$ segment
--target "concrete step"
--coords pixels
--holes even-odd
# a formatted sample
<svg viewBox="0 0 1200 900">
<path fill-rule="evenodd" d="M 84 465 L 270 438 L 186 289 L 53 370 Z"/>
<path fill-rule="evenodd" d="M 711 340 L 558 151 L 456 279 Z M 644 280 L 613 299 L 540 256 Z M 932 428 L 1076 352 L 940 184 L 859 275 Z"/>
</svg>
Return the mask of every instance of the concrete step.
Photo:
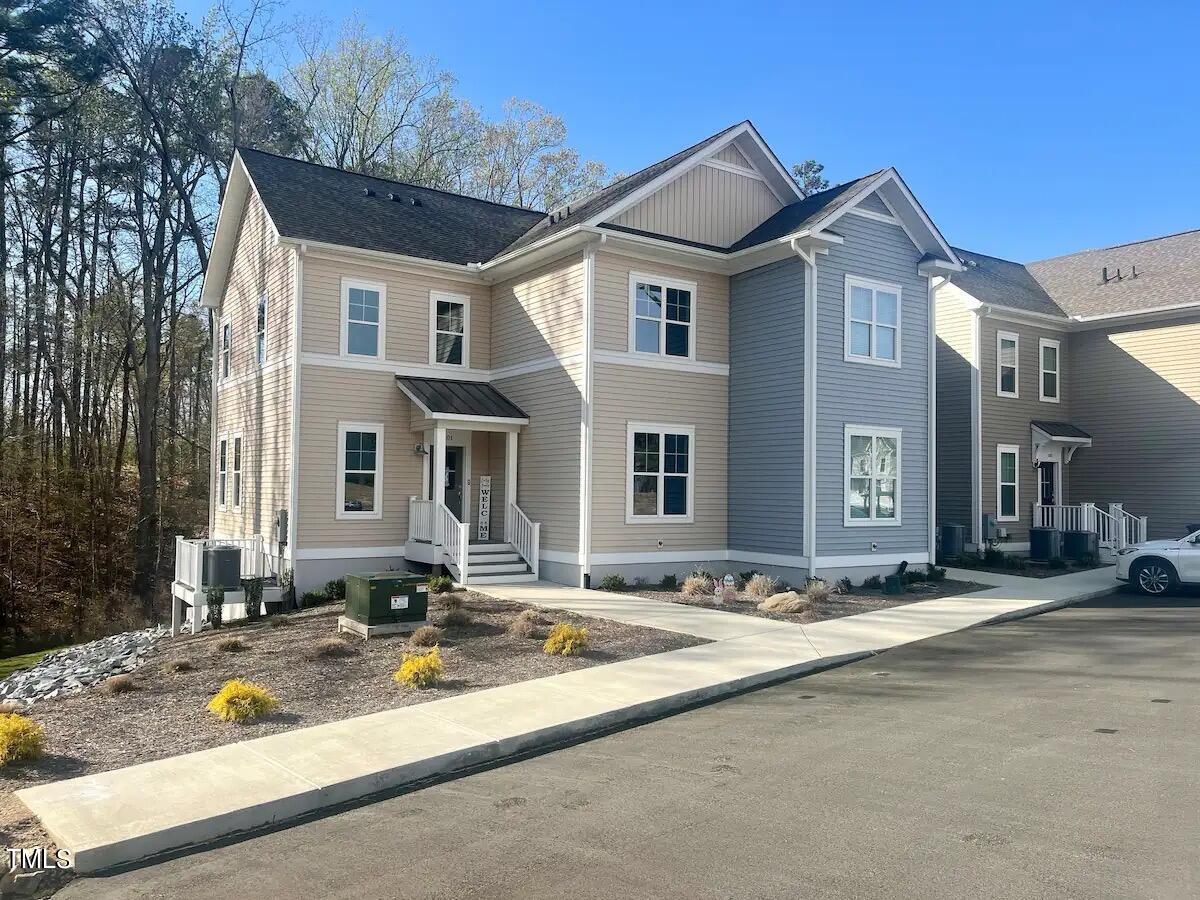
<svg viewBox="0 0 1200 900">
<path fill-rule="evenodd" d="M 478 554 L 473 554 L 468 557 L 468 567 L 473 567 L 480 564 L 507 563 L 515 563 L 519 562 L 523 564 L 522 558 L 515 552 L 498 552 L 500 553 Z"/>
<path fill-rule="evenodd" d="M 538 580 L 530 571 L 523 574 L 485 575 L 471 575 L 468 587 L 472 587 L 476 585 L 501 584 L 530 583 L 535 582 Z"/>
<path fill-rule="evenodd" d="M 472 562 L 468 564 L 468 577 L 473 577 L 477 575 L 492 575 L 519 574 L 529 572 L 529 567 L 522 561 L 517 562 L 491 563 L 480 563 Z"/>
</svg>

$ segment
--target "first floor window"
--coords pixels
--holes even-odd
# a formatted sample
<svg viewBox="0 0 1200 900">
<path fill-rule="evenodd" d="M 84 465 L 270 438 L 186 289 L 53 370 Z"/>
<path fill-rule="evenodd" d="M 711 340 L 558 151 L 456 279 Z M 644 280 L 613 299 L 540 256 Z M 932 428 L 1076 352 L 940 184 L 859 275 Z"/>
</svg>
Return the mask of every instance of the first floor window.
<svg viewBox="0 0 1200 900">
<path fill-rule="evenodd" d="M 684 282 L 674 282 L 663 279 L 644 279 L 638 276 L 631 276 L 633 316 L 633 331 L 631 342 L 635 351 L 685 359 L 692 357 L 692 332 L 695 286 Z"/>
<path fill-rule="evenodd" d="M 236 435 L 233 439 L 232 468 L 232 504 L 234 508 L 240 508 L 242 497 L 242 437 Z"/>
<path fill-rule="evenodd" d="M 1060 342 L 1056 340 L 1040 339 L 1039 344 L 1040 360 L 1041 400 L 1055 402 L 1059 401 L 1059 362 Z"/>
<path fill-rule="evenodd" d="M 1018 467 L 1019 447 L 1002 445 L 997 448 L 997 489 L 998 521 L 1014 521 L 1018 519 L 1019 488 L 1018 483 Z"/>
<path fill-rule="evenodd" d="M 218 443 L 217 489 L 218 506 L 222 508 L 226 507 L 228 466 L 228 442 L 226 438 L 221 438 Z"/>
<path fill-rule="evenodd" d="M 845 524 L 880 522 L 888 524 L 898 524 L 900 520 L 900 457 L 901 433 L 899 429 L 845 426 L 846 476 Z"/>
<path fill-rule="evenodd" d="M 338 511 L 338 518 L 378 518 L 381 514 L 381 487 L 382 429 L 380 425 L 340 425 Z"/>
<path fill-rule="evenodd" d="M 628 439 L 629 493 L 626 516 L 631 520 L 654 519 L 670 519 L 691 520 L 694 430 L 690 428 L 681 427 L 630 425 Z"/>
<path fill-rule="evenodd" d="M 432 307 L 432 327 L 433 341 L 431 362 L 437 364 L 462 366 L 467 364 L 467 338 L 469 299 L 458 295 L 433 293 L 431 297 Z"/>
<path fill-rule="evenodd" d="M 383 358 L 384 286 L 346 280 L 343 284 L 343 353 L 349 355 Z"/>
<path fill-rule="evenodd" d="M 1018 397 L 1019 345 L 1018 334 L 1004 332 L 997 332 L 997 394 L 1001 396 Z"/>
<path fill-rule="evenodd" d="M 846 359 L 898 366 L 900 358 L 900 319 L 901 287 L 847 275 L 845 283 L 845 297 Z"/>
<path fill-rule="evenodd" d="M 266 350 L 267 304 L 267 295 L 263 294 L 258 299 L 256 319 L 256 356 L 257 364 L 261 367 L 265 364 Z"/>
</svg>

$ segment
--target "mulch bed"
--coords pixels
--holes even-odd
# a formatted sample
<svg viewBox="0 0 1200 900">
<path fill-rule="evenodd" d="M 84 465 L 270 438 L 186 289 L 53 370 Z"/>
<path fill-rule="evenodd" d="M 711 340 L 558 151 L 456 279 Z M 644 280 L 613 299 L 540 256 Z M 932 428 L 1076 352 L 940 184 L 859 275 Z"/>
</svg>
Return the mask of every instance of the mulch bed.
<svg viewBox="0 0 1200 900">
<path fill-rule="evenodd" d="M 1006 566 L 964 565 L 957 561 L 946 565 L 970 571 L 1035 578 L 1040 579 L 1054 577 L 1112 566 L 1115 563 L 1101 562 L 1089 565 L 1070 563 L 1064 568 L 1053 568 L 1043 563 L 1026 561 L 1022 568 L 1011 568 Z"/>
<path fill-rule="evenodd" d="M 934 583 L 928 582 L 909 585 L 904 595 L 889 596 L 878 590 L 855 587 L 850 593 L 832 594 L 827 600 L 815 602 L 803 613 L 789 614 L 761 611 L 756 606 L 763 598 L 740 591 L 734 601 L 715 604 L 712 595 L 688 596 L 681 593 L 650 589 L 634 589 L 631 593 L 650 598 L 687 605 L 721 610 L 793 623 L 808 624 L 941 597 L 958 595 L 988 589 L 987 585 L 948 579 Z"/>
<path fill-rule="evenodd" d="M 275 733 L 434 700 L 468 692 L 705 643 L 693 637 L 550 610 L 541 611 L 545 623 L 568 622 L 588 628 L 591 648 L 578 657 L 550 656 L 541 650 L 548 624 L 538 637 L 516 637 L 505 629 L 526 606 L 467 592 L 458 592 L 471 624 L 447 629 L 440 644 L 446 679 L 438 688 L 418 690 L 399 685 L 392 678 L 404 652 L 424 651 L 411 645 L 405 635 L 371 639 L 345 637 L 354 654 L 340 659 L 314 655 L 316 645 L 334 636 L 341 604 L 306 610 L 281 617 L 285 624 L 275 627 L 265 621 L 159 641 L 149 661 L 134 673 L 138 689 L 110 696 L 95 688 L 58 700 L 35 703 L 26 713 L 45 728 L 48 749 L 40 760 L 0 768 L 0 838 L 6 846 L 34 846 L 47 842 L 38 824 L 11 792 L 31 785 L 108 770 Z M 204 709 L 210 699 L 230 678 L 245 678 L 265 685 L 280 701 L 279 711 L 256 722 L 238 725 L 220 722 Z M 235 636 L 243 639 L 248 649 L 232 652 L 217 649 L 218 641 Z M 190 672 L 171 673 L 169 664 L 185 658 L 195 666 Z M 437 599 L 429 616 L 436 625 L 445 613 L 444 601 Z"/>
</svg>

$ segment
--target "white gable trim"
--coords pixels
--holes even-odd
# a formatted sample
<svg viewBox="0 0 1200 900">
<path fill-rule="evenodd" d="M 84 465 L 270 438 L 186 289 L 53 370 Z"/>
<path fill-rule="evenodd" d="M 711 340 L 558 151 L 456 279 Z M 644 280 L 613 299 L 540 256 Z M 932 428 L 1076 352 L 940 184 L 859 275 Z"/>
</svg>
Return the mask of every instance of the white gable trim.
<svg viewBox="0 0 1200 900">
<path fill-rule="evenodd" d="M 220 308 L 229 275 L 240 227 L 250 198 L 258 200 L 277 244 L 280 239 L 280 233 L 261 198 L 243 162 L 239 152 L 235 152 L 231 165 L 225 192 L 219 208 L 217 225 L 210 248 L 208 264 L 201 292 L 200 301 L 202 307 L 215 310 Z"/>
<path fill-rule="evenodd" d="M 769 184 L 765 178 L 755 170 L 721 160 L 714 157 L 703 159 L 701 165 L 763 182 Z"/>
</svg>

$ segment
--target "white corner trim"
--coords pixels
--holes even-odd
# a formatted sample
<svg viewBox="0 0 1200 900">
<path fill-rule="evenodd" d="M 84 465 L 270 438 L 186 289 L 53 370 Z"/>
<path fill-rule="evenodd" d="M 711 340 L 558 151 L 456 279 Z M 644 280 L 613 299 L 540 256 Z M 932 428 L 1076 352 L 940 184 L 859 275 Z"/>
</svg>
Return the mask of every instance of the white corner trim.
<svg viewBox="0 0 1200 900">
<path fill-rule="evenodd" d="M 803 456 L 803 489 L 804 501 L 802 539 L 802 555 L 807 560 L 813 560 L 817 553 L 817 471 L 817 344 L 816 308 L 818 276 L 815 251 L 802 249 L 794 240 L 791 247 L 801 258 L 804 264 L 804 380 L 802 448 Z M 811 567 L 811 574 L 816 575 L 816 567 Z"/>
<path fill-rule="evenodd" d="M 1040 401 L 1057 404 L 1061 402 L 1062 386 L 1062 362 L 1061 341 L 1047 338 L 1039 338 L 1038 345 L 1038 388 Z M 1055 375 L 1056 394 L 1052 397 L 1045 395 L 1045 375 L 1051 373 Z M 1053 370 L 1045 368 L 1044 351 L 1048 348 L 1053 348 L 1055 352 L 1055 367 Z"/>
<path fill-rule="evenodd" d="M 697 473 L 695 426 L 661 423 L 636 422 L 628 421 L 627 428 L 625 467 L 626 473 L 626 502 L 625 525 L 636 525 L 693 524 L 695 515 L 694 502 L 696 471 Z M 654 515 L 634 515 L 634 445 L 636 433 L 658 434 L 660 438 L 659 451 L 659 470 L 655 473 L 641 473 L 657 475 L 658 479 L 658 512 Z M 662 512 L 665 499 L 665 477 L 681 473 L 666 473 L 664 464 L 665 448 L 665 438 L 667 434 L 686 435 L 688 439 L 688 470 L 686 474 L 686 494 L 687 510 L 686 515 L 669 515 Z"/>
<path fill-rule="evenodd" d="M 590 573 L 591 561 L 591 542 L 593 414 L 594 359 L 596 354 L 594 346 L 595 290 L 595 244 L 589 244 L 583 258 L 584 295 L 583 300 L 583 364 L 581 392 L 579 514 L 580 519 L 578 553 L 578 562 L 584 579 Z"/>
<path fill-rule="evenodd" d="M 387 287 L 385 283 L 372 281 L 349 276 L 342 276 L 340 288 L 341 301 L 340 314 L 340 354 L 344 357 L 357 360 L 376 360 L 383 361 L 386 357 L 386 325 Z M 377 323 L 370 323 L 377 325 L 377 352 L 373 356 L 365 354 L 350 354 L 348 350 L 349 292 L 353 288 L 377 292 L 379 299 L 379 319 Z"/>
<path fill-rule="evenodd" d="M 971 464 L 970 472 L 971 482 L 971 510 L 972 520 L 969 531 L 973 543 L 978 547 L 982 542 L 982 418 L 982 317 L 978 309 L 970 310 L 971 317 L 971 374 L 970 414 Z"/>
<path fill-rule="evenodd" d="M 469 295 L 436 290 L 430 290 L 429 295 L 429 347 L 428 364 L 442 370 L 447 369 L 459 371 L 470 369 L 471 298 Z M 436 360 L 437 326 L 437 302 L 446 302 L 463 305 L 462 364 L 441 363 Z"/>
<path fill-rule="evenodd" d="M 854 363 L 876 365 L 899 369 L 902 363 L 903 294 L 901 285 L 848 273 L 844 277 L 844 316 L 843 321 L 844 343 L 844 361 Z M 868 357 L 852 353 L 851 332 L 851 321 L 862 322 L 871 326 L 871 349 Z M 896 297 L 896 322 L 894 326 L 878 322 L 875 310 L 875 293 L 893 293 Z M 872 294 L 872 320 L 852 319 L 852 291 L 854 287 L 870 290 Z M 895 330 L 895 359 L 876 356 L 878 330 L 881 326 Z"/>
<path fill-rule="evenodd" d="M 671 357 L 662 357 L 630 352 L 597 350 L 593 352 L 593 361 L 608 364 L 649 368 L 673 372 L 729 376 L 729 365 L 725 363 L 717 363 Z"/>
<path fill-rule="evenodd" d="M 928 550 L 930 559 L 936 558 L 936 518 L 937 450 L 936 430 L 937 424 L 937 393 L 936 366 L 937 362 L 936 311 L 933 278 L 927 277 L 927 302 L 925 306 L 928 318 L 927 348 L 928 356 L 928 410 L 927 439 L 928 481 L 926 487 L 928 498 Z"/>
<path fill-rule="evenodd" d="M 303 268 L 305 248 L 301 245 L 294 248 L 294 292 L 292 308 L 291 365 L 291 426 L 289 467 L 288 544 L 287 557 L 294 561 L 296 557 L 296 542 L 298 531 L 298 518 L 300 433 L 299 429 L 301 370 L 300 366 L 302 331 Z"/>
<path fill-rule="evenodd" d="M 1020 336 L 1017 332 L 1001 331 L 997 330 L 996 335 L 996 355 L 995 388 L 997 397 L 1019 399 L 1020 391 Z M 1014 392 L 1007 392 L 1002 390 L 1002 372 L 1001 349 L 1004 340 L 1011 340 L 1014 345 Z"/>
<path fill-rule="evenodd" d="M 364 422 L 338 421 L 337 430 L 337 458 L 335 462 L 336 494 L 335 519 L 345 521 L 380 520 L 383 514 L 383 492 L 385 425 L 380 422 Z M 345 501 L 345 473 L 346 436 L 349 431 L 362 432 L 374 432 L 376 436 L 375 465 L 374 471 L 375 479 L 373 504 L 375 508 L 370 512 L 346 511 L 344 507 Z"/>
</svg>

